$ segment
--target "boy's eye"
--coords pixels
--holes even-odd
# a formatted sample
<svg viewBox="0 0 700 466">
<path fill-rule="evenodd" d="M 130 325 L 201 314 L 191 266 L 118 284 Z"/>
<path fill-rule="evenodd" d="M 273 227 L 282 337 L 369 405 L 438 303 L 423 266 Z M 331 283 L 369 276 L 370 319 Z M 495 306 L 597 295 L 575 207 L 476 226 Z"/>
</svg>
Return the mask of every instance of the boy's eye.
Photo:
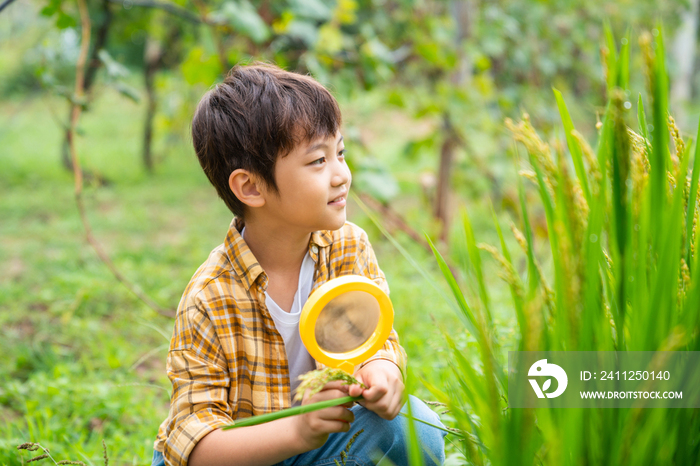
<svg viewBox="0 0 700 466">
<path fill-rule="evenodd" d="M 338 155 L 340 156 L 338 157 L 345 157 L 345 149 L 344 149 L 340 151 Z"/>
<path fill-rule="evenodd" d="M 310 163 L 312 165 L 319 165 L 325 162 L 325 157 L 322 157 Z"/>
</svg>

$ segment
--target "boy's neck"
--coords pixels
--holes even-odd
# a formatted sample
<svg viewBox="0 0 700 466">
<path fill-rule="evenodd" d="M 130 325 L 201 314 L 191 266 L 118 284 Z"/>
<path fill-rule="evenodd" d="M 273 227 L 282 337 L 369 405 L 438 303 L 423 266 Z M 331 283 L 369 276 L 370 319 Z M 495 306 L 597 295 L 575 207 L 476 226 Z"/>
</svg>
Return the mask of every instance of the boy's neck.
<svg viewBox="0 0 700 466">
<path fill-rule="evenodd" d="M 269 275 L 270 273 L 282 275 L 289 274 L 298 274 L 302 262 L 307 252 L 311 234 L 307 232 L 294 232 L 287 228 L 283 228 L 252 221 L 245 221 L 244 240 L 264 271 Z"/>
</svg>

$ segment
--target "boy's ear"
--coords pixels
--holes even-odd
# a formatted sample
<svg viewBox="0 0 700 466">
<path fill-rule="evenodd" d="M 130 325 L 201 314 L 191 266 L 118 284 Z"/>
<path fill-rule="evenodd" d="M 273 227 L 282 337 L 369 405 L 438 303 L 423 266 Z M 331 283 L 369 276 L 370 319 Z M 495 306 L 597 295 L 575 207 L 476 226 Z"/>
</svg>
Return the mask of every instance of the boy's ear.
<svg viewBox="0 0 700 466">
<path fill-rule="evenodd" d="M 247 171 L 243 169 L 236 169 L 229 175 L 229 187 L 234 194 L 241 202 L 250 207 L 261 207 L 266 203 L 261 188 L 261 182 Z"/>
</svg>

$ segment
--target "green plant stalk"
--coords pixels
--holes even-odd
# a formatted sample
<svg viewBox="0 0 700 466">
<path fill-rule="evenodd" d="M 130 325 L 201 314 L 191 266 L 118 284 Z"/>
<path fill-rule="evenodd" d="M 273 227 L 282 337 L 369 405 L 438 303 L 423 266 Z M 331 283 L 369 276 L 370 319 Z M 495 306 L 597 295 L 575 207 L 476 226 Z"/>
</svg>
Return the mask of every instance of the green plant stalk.
<svg viewBox="0 0 700 466">
<path fill-rule="evenodd" d="M 652 134 L 653 138 L 652 151 L 650 155 L 651 173 L 651 204 L 652 224 L 664 226 L 664 209 L 666 198 L 666 173 L 669 156 L 668 148 L 669 138 L 666 122 L 668 117 L 668 79 L 665 67 L 665 58 L 663 36 L 659 25 L 659 32 L 655 39 L 656 46 L 655 53 L 654 68 L 648 72 L 653 75 L 652 102 L 653 129 Z M 658 255 L 661 250 L 661 234 L 654 236 L 653 252 Z"/>
<path fill-rule="evenodd" d="M 408 458 L 410 466 L 424 466 L 425 462 L 422 455 L 421 450 L 420 442 L 415 424 L 412 422 L 408 422 Z M 413 389 L 414 380 L 410 371 L 407 371 L 406 383 L 409 394 Z M 412 413 L 412 405 L 409 399 L 406 405 L 409 418 L 413 418 Z"/>
<path fill-rule="evenodd" d="M 650 156 L 652 150 L 649 144 L 649 136 L 647 124 L 643 102 L 641 93 L 639 93 L 638 98 L 637 116 L 640 133 L 644 138 L 645 145 L 647 150 L 647 154 Z"/>
<path fill-rule="evenodd" d="M 691 249 L 693 222 L 695 214 L 695 208 L 697 199 L 698 187 L 698 182 L 700 174 L 700 140 L 697 139 L 700 135 L 700 121 L 699 121 L 694 153 L 694 159 L 692 173 L 692 179 L 690 187 L 690 194 L 688 202 L 688 207 L 686 217 L 686 237 L 684 248 L 686 252 L 685 256 L 686 262 L 690 268 L 693 266 L 691 258 Z M 694 254 L 698 254 L 697 249 Z"/>
<path fill-rule="evenodd" d="M 572 131 L 575 129 L 572 120 L 565 102 L 560 91 L 552 87 L 558 107 L 562 121 L 565 130 L 565 134 L 568 147 L 573 160 L 575 171 L 587 202 L 590 204 L 591 200 L 591 194 L 585 169 L 583 163 L 583 156 L 579 144 L 572 135 Z"/>
<path fill-rule="evenodd" d="M 296 415 L 312 412 L 326 408 L 336 406 L 355 401 L 362 400 L 361 396 L 354 397 L 352 396 L 347 396 L 336 399 L 319 402 L 290 408 L 271 413 L 254 416 L 237 421 L 232 424 L 223 427 L 222 430 L 227 430 L 239 427 L 253 426 Z"/>
<path fill-rule="evenodd" d="M 628 219 L 628 188 L 627 183 L 629 172 L 629 138 L 624 118 L 624 109 L 623 102 L 625 97 L 621 90 L 612 90 L 611 94 L 613 126 L 610 157 L 612 171 L 611 182 L 612 193 L 611 202 L 611 212 L 613 221 L 611 221 L 610 250 L 613 257 L 614 274 L 617 279 L 614 284 L 619 319 L 616 325 L 618 343 L 622 345 L 624 341 L 623 328 L 624 330 L 627 289 L 627 263 L 626 259 L 627 251 Z"/>
<path fill-rule="evenodd" d="M 486 388 L 487 384 L 483 376 L 477 373 L 472 367 L 470 362 L 458 348 L 453 339 L 447 333 L 443 331 L 447 345 L 453 353 L 454 358 L 451 364 L 455 371 L 459 370 L 462 377 L 458 382 L 463 385 L 463 391 L 466 398 L 472 406 L 478 407 L 481 411 L 488 408 L 488 397 Z"/>
<path fill-rule="evenodd" d="M 527 273 L 528 279 L 528 298 L 530 298 L 534 293 L 540 280 L 539 274 L 535 265 L 533 246 L 533 235 L 530 223 L 526 202 L 524 189 L 521 178 L 517 177 L 519 199 L 522 213 L 523 229 L 523 233 L 525 236 L 528 247 L 527 253 L 528 265 Z"/>
<path fill-rule="evenodd" d="M 534 156 L 531 156 L 530 162 L 536 173 L 540 195 L 544 208 L 547 227 L 551 251 L 560 251 L 559 238 L 555 233 L 555 215 L 554 204 L 547 189 L 541 167 L 536 162 Z M 557 309 L 565 309 L 562 302 L 563 296 L 561 287 L 562 283 L 561 276 L 562 278 L 561 262 L 559 257 L 553 256 L 553 264 L 555 276 L 555 285 Z M 543 313 L 542 319 L 543 323 L 547 321 Z M 533 243 L 528 240 L 531 250 Z M 548 345 L 545 348 L 552 350 Z M 557 348 L 558 351 L 564 348 Z M 545 330 L 545 334 L 549 333 Z"/>
<path fill-rule="evenodd" d="M 605 295 L 606 284 L 608 279 L 606 262 L 604 258 L 603 236 L 608 196 L 607 192 L 608 176 L 608 170 L 601 168 L 601 175 L 598 187 L 598 194 L 591 207 L 586 235 L 584 256 L 586 261 L 585 296 L 586 309 L 601 309 L 606 300 Z M 606 167 L 610 156 L 614 127 L 611 101 L 609 99 L 602 123 L 602 129 L 596 154 L 599 167 Z M 593 316 L 583 320 L 588 333 L 586 337 L 591 349 L 605 347 L 599 340 L 600 335 L 595 332 L 600 328 L 598 324 L 607 320 L 601 315 L 595 322 Z M 611 313 L 615 322 L 620 322 L 614 301 L 611 305 Z M 622 346 L 618 339 L 617 345 L 618 351 Z"/>
<path fill-rule="evenodd" d="M 571 338 L 572 334 L 570 322 L 567 313 L 575 310 L 575 304 L 569 301 L 573 296 L 568 286 L 571 282 L 570 277 L 570 261 L 565 258 L 570 254 L 565 251 L 571 251 L 571 244 L 570 235 L 571 229 L 566 211 L 565 186 L 565 175 L 560 167 L 556 177 L 557 183 L 555 188 L 551 206 L 552 210 L 551 230 L 548 226 L 550 244 L 556 244 L 556 250 L 564 252 L 553 257 L 553 266 L 555 274 L 554 288 L 555 292 L 555 305 L 552 309 L 553 319 L 552 333 L 556 334 L 552 341 L 566 342 L 566 344 L 577 344 Z M 560 350 L 567 350 L 568 346 L 552 347 Z M 541 168 L 535 171 L 541 173 Z"/>
<path fill-rule="evenodd" d="M 238 427 L 244 427 L 257 425 L 292 416 L 312 412 L 330 407 L 337 406 L 352 401 L 358 401 L 362 399 L 361 395 L 357 397 L 348 396 L 335 399 L 291 408 L 275 412 L 247 418 L 237 421 L 233 424 L 223 427 L 222 430 L 229 430 Z M 400 415 L 410 420 L 416 421 L 432 427 L 460 437 L 464 437 L 464 435 L 414 417 L 410 413 L 408 414 L 401 412 Z"/>
<path fill-rule="evenodd" d="M 486 336 L 480 323 L 477 319 L 472 309 L 467 302 L 445 260 L 435 247 L 427 234 L 426 238 L 438 262 L 438 265 L 446 280 L 456 300 L 458 307 L 459 315 L 467 326 L 469 330 L 479 343 L 480 348 L 485 347 L 485 340 Z"/>
<path fill-rule="evenodd" d="M 519 296 L 517 292 L 514 283 L 510 285 L 511 296 L 515 307 L 518 326 L 520 331 L 520 335 L 524 335 L 527 327 L 523 306 L 523 300 L 524 296 Z M 509 264 L 513 265 L 510 253 L 507 246 L 494 209 L 492 204 L 489 203 L 494 222 L 499 238 L 503 256 Z M 525 347 L 525 339 L 521 337 L 518 342 L 518 351 L 523 351 Z M 506 398 L 508 394 L 506 384 L 505 390 Z M 520 280 L 519 274 L 516 279 Z M 525 285 L 521 285 L 523 290 Z"/>
<path fill-rule="evenodd" d="M 618 60 L 617 81 L 617 86 L 626 91 L 629 89 L 629 78 L 630 70 L 629 72 L 630 54 L 630 28 L 628 28 L 623 38 Z"/>
<path fill-rule="evenodd" d="M 477 246 L 472 226 L 467 211 L 463 209 L 462 212 L 463 227 L 465 232 L 465 239 L 470 261 L 471 261 L 479 287 L 479 293 L 485 313 L 487 327 L 489 332 L 493 332 L 493 320 L 490 308 L 490 299 L 486 288 L 480 256 L 480 252 Z"/>
<path fill-rule="evenodd" d="M 605 44 L 608 52 L 605 65 L 607 70 L 607 89 L 608 91 L 614 87 L 617 80 L 617 73 L 618 69 L 617 62 L 617 48 L 615 44 L 615 40 L 610 23 L 606 20 L 604 24 Z"/>
<path fill-rule="evenodd" d="M 523 233 L 525 237 L 527 246 L 527 276 L 528 282 L 526 296 L 526 301 L 532 301 L 536 293 L 538 286 L 541 286 L 544 294 L 545 285 L 543 279 L 539 274 L 535 261 L 534 244 L 534 237 L 530 223 L 524 188 L 521 177 L 517 176 L 517 184 L 523 224 Z M 542 328 L 543 341 L 542 348 L 549 348 L 550 337 L 545 328 Z M 546 322 L 546 317 L 543 305 L 540 310 L 542 322 Z M 519 158 L 516 145 L 516 160 L 519 164 Z"/>
<path fill-rule="evenodd" d="M 666 229 L 661 232 L 662 239 L 658 267 L 659 273 L 656 275 L 652 290 L 652 309 L 667 309 L 666 313 L 662 314 L 656 321 L 649 320 L 647 327 L 647 341 L 657 347 L 677 322 L 677 312 L 676 300 L 678 285 L 677 279 L 668 284 L 665 277 L 677 277 L 680 265 L 681 239 L 681 222 L 683 211 L 683 193 L 685 185 L 685 179 L 690 157 L 687 153 L 681 164 L 681 175 L 674 191 L 671 206 L 666 216 L 665 223 Z"/>
<path fill-rule="evenodd" d="M 459 437 L 463 438 L 467 437 L 462 433 L 453 431 L 448 429 L 428 422 L 418 418 L 415 418 L 406 413 L 401 412 L 398 414 L 410 420 L 422 423 L 431 427 L 441 430 L 450 434 L 453 434 Z"/>
<path fill-rule="evenodd" d="M 584 234 L 582 255 L 584 259 L 584 275 L 583 292 L 585 309 L 593 309 L 602 310 L 604 299 L 601 295 L 603 288 L 603 280 L 601 268 L 602 259 L 602 231 L 605 213 L 607 170 L 601 170 L 601 178 L 597 187 L 597 196 L 593 197 L 590 206 L 590 213 L 587 228 Z M 591 314 L 583 321 L 582 350 L 592 350 L 600 345 L 598 338 L 598 330 L 600 323 L 604 321 L 604 314 L 600 311 L 595 314 Z M 598 161 L 605 163 L 607 159 L 606 144 L 602 142 L 599 147 Z M 609 134 L 609 124 L 604 124 L 601 136 L 601 141 L 605 141 Z M 609 110 L 607 111 L 605 121 L 609 121 Z"/>
<path fill-rule="evenodd" d="M 500 383 L 501 387 L 507 385 L 507 377 L 505 372 L 495 358 L 494 351 L 498 349 L 497 344 L 493 339 L 493 335 L 484 328 L 484 323 L 483 318 L 477 319 L 463 294 L 460 289 L 455 278 L 444 259 L 427 235 L 425 236 L 438 262 L 439 267 L 450 287 L 462 311 L 473 325 L 477 331 L 474 335 L 479 343 L 480 351 L 484 365 L 489 370 L 485 373 L 493 374 Z M 491 392 L 495 394 L 497 391 L 495 384 L 491 384 L 492 380 L 488 379 L 491 386 Z"/>
</svg>

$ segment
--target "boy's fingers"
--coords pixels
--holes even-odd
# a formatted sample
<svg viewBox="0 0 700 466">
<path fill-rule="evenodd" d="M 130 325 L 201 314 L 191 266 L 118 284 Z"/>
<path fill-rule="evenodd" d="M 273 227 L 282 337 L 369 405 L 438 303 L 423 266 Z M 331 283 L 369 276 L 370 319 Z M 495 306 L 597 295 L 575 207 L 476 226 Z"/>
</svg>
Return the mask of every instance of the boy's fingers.
<svg viewBox="0 0 700 466">
<path fill-rule="evenodd" d="M 342 381 L 333 381 L 326 384 L 325 384 L 321 391 L 332 390 L 338 390 L 347 391 L 348 386 L 344 385 Z"/>
<path fill-rule="evenodd" d="M 354 397 L 362 395 L 364 390 L 361 386 L 357 384 L 353 384 L 348 387 L 348 395 Z"/>
<path fill-rule="evenodd" d="M 385 382 L 380 384 L 376 384 L 372 386 L 368 389 L 363 391 L 363 396 L 365 400 L 372 403 L 377 401 L 381 399 L 385 395 L 386 395 L 388 391 L 388 387 Z"/>
<path fill-rule="evenodd" d="M 351 426 L 348 422 L 336 421 L 324 421 L 321 426 L 322 432 L 333 433 L 348 432 Z"/>
<path fill-rule="evenodd" d="M 342 407 L 338 407 L 340 410 L 338 414 L 333 419 L 345 422 L 350 423 L 354 422 L 355 418 L 354 413 L 348 409 Z"/>
<path fill-rule="evenodd" d="M 358 396 L 362 395 L 364 390 L 367 390 L 362 386 L 368 386 L 364 379 L 362 373 L 356 375 L 356 379 L 358 380 L 359 384 L 352 384 L 348 386 L 348 394 L 351 396 Z"/>
<path fill-rule="evenodd" d="M 347 396 L 346 392 L 336 389 L 330 389 L 328 390 L 323 390 L 319 392 L 310 398 L 305 395 L 303 399 L 302 404 L 307 404 L 335 399 L 341 398 Z"/>
<path fill-rule="evenodd" d="M 402 407 L 402 391 L 397 391 L 394 395 L 394 397 L 390 405 L 390 409 L 389 413 L 392 419 L 396 417 L 399 413 Z"/>
<path fill-rule="evenodd" d="M 324 409 L 317 412 L 320 419 L 328 421 L 339 421 L 349 423 L 353 422 L 355 418 L 353 412 L 346 408 L 338 406 Z"/>
</svg>

